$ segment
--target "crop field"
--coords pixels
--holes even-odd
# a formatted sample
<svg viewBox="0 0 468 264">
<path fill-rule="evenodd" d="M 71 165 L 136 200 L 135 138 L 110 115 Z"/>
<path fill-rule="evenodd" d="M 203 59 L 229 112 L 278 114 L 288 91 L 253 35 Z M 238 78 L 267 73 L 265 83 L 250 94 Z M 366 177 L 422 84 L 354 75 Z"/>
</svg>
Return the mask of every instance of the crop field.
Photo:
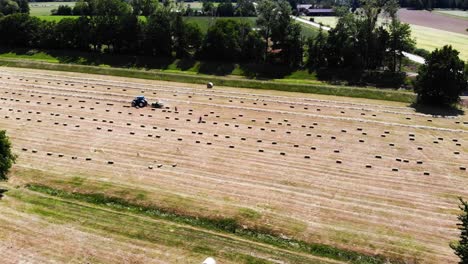
<svg viewBox="0 0 468 264">
<path fill-rule="evenodd" d="M 468 11 L 458 10 L 437 9 L 436 9 L 434 12 L 445 15 L 457 18 L 459 18 L 463 19 L 468 20 Z"/>
<path fill-rule="evenodd" d="M 419 48 L 423 48 L 432 51 L 445 45 L 450 45 L 461 53 L 459 56 L 463 61 L 468 61 L 468 35 L 461 34 L 422 26 L 415 25 L 411 25 L 412 35 L 416 41 L 416 46 Z"/>
<path fill-rule="evenodd" d="M 345 263 L 349 252 L 379 257 L 374 263 L 384 263 L 381 258 L 412 263 L 456 263 L 456 257 L 448 245 L 458 237 L 456 226 L 458 196 L 468 198 L 468 119 L 465 115 L 442 117 L 419 113 L 401 103 L 315 95 L 217 87 L 211 90 L 199 85 L 162 82 L 116 77 L 1 67 L 0 72 L 0 128 L 7 130 L 19 159 L 7 184 L 2 184 L 9 190 L 0 202 L 0 250 L 6 263 L 29 262 L 60 262 L 72 260 L 76 262 L 199 263 L 207 256 L 215 256 L 220 263 Z M 278 235 L 280 241 L 299 241 L 324 245 L 348 254 L 332 254 L 316 248 L 309 253 L 302 252 L 298 242 L 264 244 L 269 236 L 237 235 L 210 228 L 214 223 L 204 219 L 232 219 L 242 230 L 260 230 L 264 233 Z M 142 93 L 151 101 L 158 99 L 165 103 L 165 109 L 129 108 L 131 98 Z M 363 263 L 361 257 L 351 263 Z M 223 222 L 224 231 L 230 222 Z"/>
</svg>

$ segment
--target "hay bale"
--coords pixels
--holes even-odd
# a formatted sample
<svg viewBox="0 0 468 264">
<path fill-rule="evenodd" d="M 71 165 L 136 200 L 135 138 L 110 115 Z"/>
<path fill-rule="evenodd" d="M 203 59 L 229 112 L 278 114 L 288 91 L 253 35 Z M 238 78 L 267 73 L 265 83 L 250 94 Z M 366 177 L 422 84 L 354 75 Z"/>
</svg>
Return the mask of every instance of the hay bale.
<svg viewBox="0 0 468 264">
<path fill-rule="evenodd" d="M 423 150 L 423 148 L 421 147 L 416 148 L 419 150 Z"/>
<path fill-rule="evenodd" d="M 22 151 L 27 151 L 29 149 L 25 148 L 22 148 Z"/>
<path fill-rule="evenodd" d="M 229 148 L 234 148 L 234 146 L 232 145 L 230 145 Z"/>
<path fill-rule="evenodd" d="M 306 156 L 308 155 L 304 156 L 305 159 L 310 159 L 310 156 Z"/>
<path fill-rule="evenodd" d="M 284 152 L 280 152 L 280 156 L 281 155 L 285 156 L 287 154 Z"/>
<path fill-rule="evenodd" d="M 431 174 L 428 172 L 423 172 L 423 175 L 428 176 Z"/>
<path fill-rule="evenodd" d="M 338 164 L 341 164 L 343 162 L 340 160 L 336 160 L 337 165 Z"/>
<path fill-rule="evenodd" d="M 93 159 L 88 157 L 84 159 L 87 161 L 91 161 Z"/>
<path fill-rule="evenodd" d="M 115 163 L 112 161 L 106 161 L 108 162 L 106 163 L 111 165 Z"/>
<path fill-rule="evenodd" d="M 332 152 L 336 153 L 340 153 L 340 150 L 335 150 Z"/>
<path fill-rule="evenodd" d="M 48 155 L 46 156 L 50 156 L 54 155 L 50 152 L 45 153 Z"/>
<path fill-rule="evenodd" d="M 361 139 L 359 141 L 360 143 L 364 143 L 365 141 Z"/>
<path fill-rule="evenodd" d="M 368 168 L 372 168 L 372 165 L 368 164 L 366 164 L 365 167 Z"/>
<path fill-rule="evenodd" d="M 461 153 L 459 151 L 455 151 L 454 153 L 455 155 L 459 155 Z"/>
<path fill-rule="evenodd" d="M 33 149 L 32 148 L 32 153 L 37 153 L 37 150 Z"/>
<path fill-rule="evenodd" d="M 465 171 L 466 171 L 466 167 L 460 166 L 459 169 Z"/>
<path fill-rule="evenodd" d="M 375 158 L 380 159 L 382 159 L 382 156 L 378 155 L 376 155 Z"/>
<path fill-rule="evenodd" d="M 314 145 L 313 147 L 312 145 L 311 150 L 316 150 L 317 149 Z"/>
<path fill-rule="evenodd" d="M 397 172 L 398 172 L 398 168 L 392 168 L 392 171 Z"/>
<path fill-rule="evenodd" d="M 264 150 L 260 149 L 259 149 L 258 152 L 262 152 L 263 154 Z"/>
<path fill-rule="evenodd" d="M 416 161 L 417 164 L 423 164 L 423 161 Z"/>
</svg>

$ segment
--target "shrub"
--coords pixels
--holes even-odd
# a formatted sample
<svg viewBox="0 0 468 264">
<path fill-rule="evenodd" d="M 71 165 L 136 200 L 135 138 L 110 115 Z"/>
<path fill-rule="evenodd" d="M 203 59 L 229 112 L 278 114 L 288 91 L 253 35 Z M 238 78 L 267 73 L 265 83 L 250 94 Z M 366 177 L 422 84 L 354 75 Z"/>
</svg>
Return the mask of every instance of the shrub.
<svg viewBox="0 0 468 264">
<path fill-rule="evenodd" d="M 414 49 L 413 53 L 416 55 L 420 56 L 426 59 L 428 58 L 431 53 L 427 50 L 421 48 L 418 48 Z"/>
</svg>

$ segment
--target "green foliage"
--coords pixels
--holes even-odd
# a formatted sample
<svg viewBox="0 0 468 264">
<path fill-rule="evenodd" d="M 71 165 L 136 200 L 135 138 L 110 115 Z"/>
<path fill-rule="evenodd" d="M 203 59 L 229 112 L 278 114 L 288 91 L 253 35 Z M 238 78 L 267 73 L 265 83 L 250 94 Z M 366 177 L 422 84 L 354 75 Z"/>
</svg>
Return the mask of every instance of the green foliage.
<svg viewBox="0 0 468 264">
<path fill-rule="evenodd" d="M 229 0 L 225 0 L 219 4 L 217 8 L 217 15 L 223 17 L 230 17 L 234 16 L 234 6 L 233 6 L 231 1 Z"/>
<path fill-rule="evenodd" d="M 415 44 L 415 40 L 411 38 L 411 29 L 409 25 L 401 22 L 397 19 L 393 19 L 389 27 L 389 37 L 388 41 L 389 43 L 389 47 L 388 51 L 390 59 L 389 67 L 393 72 L 401 71 L 401 64 L 403 57 L 403 51 L 409 51 L 414 49 Z"/>
<path fill-rule="evenodd" d="M 326 62 L 325 49 L 327 41 L 327 37 L 324 33 L 322 29 L 321 28 L 318 34 L 315 38 L 309 38 L 307 42 L 307 66 L 314 68 L 317 68 L 322 67 L 326 65 Z"/>
<path fill-rule="evenodd" d="M 10 141 L 7 135 L 6 136 L 6 131 L 2 130 L 1 132 L 0 130 L 0 181 L 3 180 L 7 180 L 7 175 L 12 165 L 15 163 L 16 159 L 16 155 L 13 154 L 11 150 L 12 146 Z"/>
<path fill-rule="evenodd" d="M 8 15 L 16 13 L 18 13 L 20 10 L 18 3 L 12 0 L 0 0 L 0 14 L 4 15 Z"/>
<path fill-rule="evenodd" d="M 200 53 L 202 57 L 210 60 L 235 61 L 241 61 L 247 59 L 252 59 L 246 56 L 248 56 L 255 52 L 256 48 L 259 44 L 256 39 L 257 35 L 253 31 L 250 24 L 229 19 L 217 20 L 213 26 L 209 28 L 202 45 L 202 48 Z"/>
<path fill-rule="evenodd" d="M 73 13 L 73 8 L 67 5 L 58 5 L 60 6 L 56 9 L 54 9 L 51 11 L 51 15 L 68 16 L 72 15 Z"/>
<path fill-rule="evenodd" d="M 242 17 L 251 17 L 256 16 L 256 13 L 254 4 L 253 0 L 238 0 L 237 3 L 236 15 Z"/>
<path fill-rule="evenodd" d="M 464 73 L 465 65 L 463 61 L 458 58 L 459 52 L 455 50 L 450 46 L 444 46 L 443 48 L 434 50 L 424 64 L 420 67 L 417 79 L 415 85 L 415 91 L 418 95 L 418 102 L 422 104 L 445 106 L 450 106 L 458 101 L 461 94 L 467 87 L 467 79 Z"/>
<path fill-rule="evenodd" d="M 455 252 L 455 253 L 460 259 L 459 263 L 464 264 L 468 263 L 468 202 L 463 200 L 464 199 L 460 198 L 460 203 L 459 207 L 461 211 L 461 213 L 458 217 L 459 223 L 457 223 L 458 228 L 460 231 L 460 240 L 456 243 L 454 243 L 450 245 Z"/>
</svg>

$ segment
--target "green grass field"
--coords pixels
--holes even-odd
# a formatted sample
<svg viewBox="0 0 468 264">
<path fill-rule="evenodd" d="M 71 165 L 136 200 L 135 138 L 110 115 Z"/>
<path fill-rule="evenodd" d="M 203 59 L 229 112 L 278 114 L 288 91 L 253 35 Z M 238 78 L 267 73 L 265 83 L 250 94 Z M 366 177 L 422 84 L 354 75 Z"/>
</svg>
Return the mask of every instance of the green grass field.
<svg viewBox="0 0 468 264">
<path fill-rule="evenodd" d="M 63 5 L 74 6 L 75 2 L 32 2 L 29 4 L 30 8 L 30 15 L 35 16 L 47 16 L 51 15 L 51 10 L 56 9 L 59 7 L 57 6 Z"/>
<path fill-rule="evenodd" d="M 463 19 L 468 20 L 468 11 L 459 10 L 435 9 L 434 12 L 449 16 Z M 468 24 L 467 27 L 468 29 Z"/>
<path fill-rule="evenodd" d="M 314 18 L 314 22 L 318 23 L 322 23 L 325 26 L 332 27 L 332 28 L 336 26 L 338 19 L 338 17 L 334 16 L 317 16 L 315 17 L 305 16 L 300 17 L 306 20 L 309 20 L 310 18 Z"/>
<path fill-rule="evenodd" d="M 412 36 L 416 39 L 416 46 L 419 48 L 423 48 L 431 51 L 437 48 L 439 48 L 445 45 L 452 45 L 453 48 L 457 49 L 460 53 L 459 57 L 464 60 L 468 62 L 468 35 L 465 35 L 446 31 L 425 27 L 415 25 L 411 25 L 412 32 Z"/>
</svg>

